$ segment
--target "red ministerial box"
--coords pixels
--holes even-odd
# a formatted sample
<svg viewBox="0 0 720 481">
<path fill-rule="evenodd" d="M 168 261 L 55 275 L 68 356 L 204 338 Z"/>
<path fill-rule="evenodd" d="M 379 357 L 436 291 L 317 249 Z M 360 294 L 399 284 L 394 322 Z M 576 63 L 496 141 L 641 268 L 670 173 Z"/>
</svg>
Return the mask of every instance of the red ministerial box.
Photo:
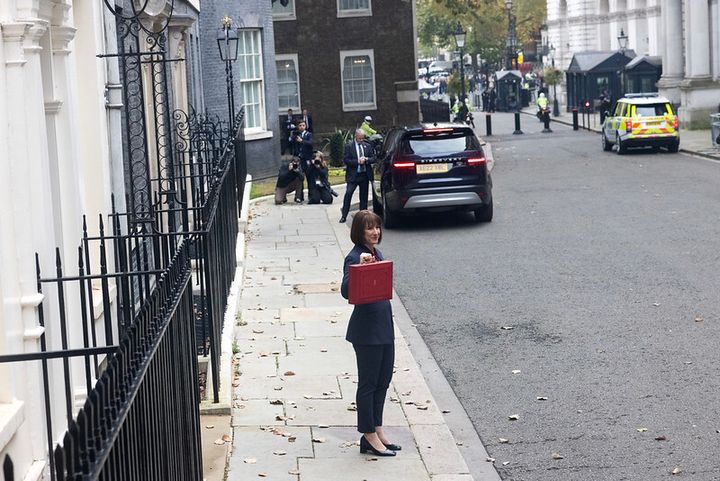
<svg viewBox="0 0 720 481">
<path fill-rule="evenodd" d="M 393 262 L 385 260 L 371 263 L 351 265 L 349 268 L 349 304 L 366 304 L 379 301 L 392 299 Z"/>
</svg>

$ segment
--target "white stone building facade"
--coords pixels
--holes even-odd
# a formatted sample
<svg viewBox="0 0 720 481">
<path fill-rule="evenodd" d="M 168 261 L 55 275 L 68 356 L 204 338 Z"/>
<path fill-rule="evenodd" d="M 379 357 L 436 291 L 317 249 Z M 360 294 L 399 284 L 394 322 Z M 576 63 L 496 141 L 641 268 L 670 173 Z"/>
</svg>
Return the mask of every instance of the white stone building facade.
<svg viewBox="0 0 720 481">
<path fill-rule="evenodd" d="M 679 106 L 679 115 L 683 126 L 692 128 L 707 126 L 709 119 L 708 114 L 717 112 L 720 95 L 720 11 L 718 0 L 547 0 L 548 43 L 555 47 L 555 65 L 562 70 L 567 70 L 574 52 L 618 50 L 620 46 L 617 39 L 622 30 L 628 37 L 627 49 L 633 50 L 639 55 L 663 56 L 663 75 L 659 85 L 660 92 L 668 97 Z M 564 100 L 564 89 L 558 95 L 562 104 Z"/>
<path fill-rule="evenodd" d="M 55 251 L 56 245 L 65 266 L 77 266 L 77 254 L 82 232 L 82 214 L 91 219 L 111 211 L 111 195 L 124 199 L 121 97 L 117 58 L 101 58 L 97 55 L 117 51 L 116 20 L 100 0 L 1 0 L 0 9 L 0 266 L 0 355 L 31 353 L 40 351 L 40 336 L 45 333 L 49 350 L 60 350 L 60 331 L 47 319 L 44 329 L 38 322 L 39 303 L 57 303 L 57 293 L 50 289 L 38 293 L 34 255 L 38 253 L 42 272 L 49 276 L 55 273 Z M 11 459 L 16 481 L 48 479 L 48 443 L 40 362 L 0 363 L 0 472 Z M 185 58 L 192 36 L 196 42 L 199 1 L 176 2 L 176 13 L 167 30 L 170 57 Z M 54 440 L 59 441 L 67 426 L 61 366 L 54 361 L 50 366 L 50 399 Z M 188 92 L 201 92 L 199 75 L 189 76 L 183 61 L 173 64 L 173 107 L 188 110 Z M 80 309 L 67 301 L 68 341 L 69 346 L 82 347 L 82 332 L 75 316 Z M 74 364 L 71 373 L 72 405 L 78 407 L 87 395 L 81 366 Z M 96 222 L 87 223 L 91 235 L 97 230 Z"/>
</svg>

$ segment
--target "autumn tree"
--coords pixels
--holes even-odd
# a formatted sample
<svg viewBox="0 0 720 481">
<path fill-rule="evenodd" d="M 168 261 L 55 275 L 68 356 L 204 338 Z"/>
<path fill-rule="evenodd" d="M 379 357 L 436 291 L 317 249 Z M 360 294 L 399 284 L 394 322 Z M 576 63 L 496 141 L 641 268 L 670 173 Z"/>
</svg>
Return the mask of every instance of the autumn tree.
<svg viewBox="0 0 720 481">
<path fill-rule="evenodd" d="M 417 0 L 418 32 L 420 52 L 432 52 L 435 46 L 452 50 L 456 49 L 453 33 L 459 23 L 467 33 L 464 51 L 472 55 L 475 62 L 475 54 L 480 54 L 483 60 L 493 63 L 501 62 L 505 55 L 505 46 L 508 24 L 508 18 L 504 0 Z M 540 25 L 544 22 L 546 9 L 545 0 L 514 0 L 513 13 L 516 17 L 516 33 L 520 45 L 533 45 L 538 34 Z"/>
</svg>

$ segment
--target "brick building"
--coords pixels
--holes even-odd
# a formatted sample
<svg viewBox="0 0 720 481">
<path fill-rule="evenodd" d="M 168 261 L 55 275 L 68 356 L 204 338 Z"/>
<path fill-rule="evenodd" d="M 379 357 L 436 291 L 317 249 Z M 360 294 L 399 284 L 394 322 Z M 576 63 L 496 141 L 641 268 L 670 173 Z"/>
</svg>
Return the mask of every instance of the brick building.
<svg viewBox="0 0 720 481">
<path fill-rule="evenodd" d="M 331 132 L 338 128 L 353 128 L 359 125 L 365 115 L 372 115 L 376 128 L 417 122 L 419 118 L 419 99 L 416 76 L 416 47 L 415 0 L 290 0 L 285 7 L 279 1 L 272 3 L 278 85 L 278 110 L 276 120 L 290 108 L 299 114 L 302 107 L 307 107 L 312 115 L 316 134 Z"/>
<path fill-rule="evenodd" d="M 240 2 L 229 0 L 204 1 L 201 11 L 200 21 L 203 34 L 201 42 L 203 89 L 207 111 L 219 113 L 224 119 L 228 112 L 225 65 L 220 56 L 216 39 L 216 33 L 225 14 L 232 18 L 234 28 L 239 28 L 239 55 L 233 66 L 236 111 L 241 105 L 245 107 L 245 146 L 249 172 L 255 176 L 276 175 L 280 154 L 277 114 L 277 85 L 273 39 L 273 22 L 271 16 L 271 0 L 244 0 Z"/>
</svg>

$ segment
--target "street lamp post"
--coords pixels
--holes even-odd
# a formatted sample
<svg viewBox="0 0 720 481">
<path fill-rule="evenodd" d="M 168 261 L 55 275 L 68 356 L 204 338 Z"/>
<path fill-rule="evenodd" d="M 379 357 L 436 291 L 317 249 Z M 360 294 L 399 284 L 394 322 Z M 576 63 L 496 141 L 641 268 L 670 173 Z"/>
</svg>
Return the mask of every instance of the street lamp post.
<svg viewBox="0 0 720 481">
<path fill-rule="evenodd" d="M 512 13 L 513 0 L 505 0 L 505 5 L 508 15 L 508 30 L 506 42 L 507 55 L 506 66 L 506 70 L 511 70 L 513 66 L 513 62 L 515 58 L 515 51 L 517 43 L 516 38 L 516 21 L 515 17 Z"/>
<path fill-rule="evenodd" d="M 553 116 L 559 116 L 559 105 L 557 97 L 556 87 L 556 83 L 553 83 Z M 551 60 L 551 65 L 554 71 L 555 69 L 555 48 L 552 43 L 549 48 L 549 53 Z"/>
<path fill-rule="evenodd" d="M 458 22 L 456 30 L 454 34 L 456 42 L 456 44 L 460 51 L 460 71 L 461 79 L 460 77 L 461 87 L 461 104 L 464 108 L 466 106 L 465 99 L 465 86 L 464 63 L 464 46 L 466 37 L 466 33 Z"/>
<path fill-rule="evenodd" d="M 239 41 L 237 30 L 232 29 L 232 20 L 229 16 L 225 15 L 222 20 L 222 28 L 218 29 L 217 36 L 217 42 L 221 58 L 225 63 L 226 87 L 227 91 L 229 120 L 228 124 L 232 135 L 234 135 L 235 125 L 235 110 L 234 87 L 232 62 L 237 61 Z"/>
<path fill-rule="evenodd" d="M 621 27 L 620 33 L 617 38 L 619 46 L 619 50 L 622 55 L 625 56 L 625 51 L 627 47 L 628 41 L 628 36 L 625 34 L 623 29 Z M 619 70 L 621 93 L 624 97 L 625 92 L 624 71 L 624 66 Z"/>
</svg>

